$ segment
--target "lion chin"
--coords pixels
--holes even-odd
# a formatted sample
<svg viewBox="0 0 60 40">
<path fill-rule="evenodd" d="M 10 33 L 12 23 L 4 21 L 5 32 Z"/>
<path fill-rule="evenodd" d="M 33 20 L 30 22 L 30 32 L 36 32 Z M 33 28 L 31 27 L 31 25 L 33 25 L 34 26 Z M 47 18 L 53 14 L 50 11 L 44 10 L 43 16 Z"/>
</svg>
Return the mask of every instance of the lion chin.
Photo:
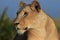
<svg viewBox="0 0 60 40">
<path fill-rule="evenodd" d="M 23 35 L 26 31 L 27 30 L 17 30 L 17 32 L 19 35 Z"/>
</svg>

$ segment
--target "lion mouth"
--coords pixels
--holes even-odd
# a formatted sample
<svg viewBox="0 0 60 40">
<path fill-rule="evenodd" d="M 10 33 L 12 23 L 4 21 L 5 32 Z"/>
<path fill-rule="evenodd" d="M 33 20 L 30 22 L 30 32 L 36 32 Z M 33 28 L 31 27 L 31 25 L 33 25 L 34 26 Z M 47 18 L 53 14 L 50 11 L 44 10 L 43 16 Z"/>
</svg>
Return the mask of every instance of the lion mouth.
<svg viewBox="0 0 60 40">
<path fill-rule="evenodd" d="M 16 27 L 16 30 L 19 35 L 23 35 L 27 30 L 19 29 L 21 28 Z"/>
<path fill-rule="evenodd" d="M 23 29 L 21 29 L 20 25 L 17 25 L 16 28 L 16 30 L 19 35 L 23 35 L 24 33 L 30 29 L 31 28 L 27 26 Z"/>
<path fill-rule="evenodd" d="M 18 27 L 17 25 L 16 30 L 19 35 L 23 35 L 27 30 L 27 28 L 23 29 L 20 29 L 19 25 Z"/>
</svg>

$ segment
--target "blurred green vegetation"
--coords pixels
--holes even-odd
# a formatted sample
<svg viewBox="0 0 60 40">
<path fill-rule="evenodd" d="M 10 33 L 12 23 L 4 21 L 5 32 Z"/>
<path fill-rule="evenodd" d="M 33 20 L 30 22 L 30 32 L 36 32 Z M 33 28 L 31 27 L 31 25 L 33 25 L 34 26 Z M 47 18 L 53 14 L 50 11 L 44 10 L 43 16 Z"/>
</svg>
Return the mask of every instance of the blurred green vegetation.
<svg viewBox="0 0 60 40">
<path fill-rule="evenodd" d="M 58 20 L 59 19 L 55 19 L 56 26 L 58 30 L 59 36 L 59 40 L 60 40 L 60 19 Z"/>
<path fill-rule="evenodd" d="M 59 34 L 60 32 L 60 19 L 58 20 L 57 18 L 56 23 L 56 24 Z"/>
<path fill-rule="evenodd" d="M 9 18 L 6 13 L 8 9 L 8 7 L 6 7 L 3 11 L 2 15 L 0 17 L 0 40 L 13 40 L 15 34 L 15 30 L 14 25 L 13 25 L 11 20 Z"/>
<path fill-rule="evenodd" d="M 57 19 L 55 22 L 59 33 L 60 33 L 60 20 Z"/>
<path fill-rule="evenodd" d="M 6 13 L 8 9 L 8 7 L 6 7 L 3 11 L 2 15 L 0 17 L 0 40 L 13 40 L 13 39 L 15 35 L 16 31 L 13 24 L 12 23 L 12 22 L 9 18 Z M 56 24 L 56 25 L 60 36 L 60 20 L 55 20 Z"/>
</svg>

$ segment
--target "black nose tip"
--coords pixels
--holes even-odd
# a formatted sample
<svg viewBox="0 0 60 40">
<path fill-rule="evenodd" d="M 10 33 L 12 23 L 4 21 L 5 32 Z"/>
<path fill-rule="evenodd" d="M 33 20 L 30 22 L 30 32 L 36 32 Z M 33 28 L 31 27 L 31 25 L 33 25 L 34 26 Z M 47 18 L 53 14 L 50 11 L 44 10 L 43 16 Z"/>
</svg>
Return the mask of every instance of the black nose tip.
<svg viewBox="0 0 60 40">
<path fill-rule="evenodd" d="M 13 25 L 18 25 L 20 23 L 16 23 Z"/>
</svg>

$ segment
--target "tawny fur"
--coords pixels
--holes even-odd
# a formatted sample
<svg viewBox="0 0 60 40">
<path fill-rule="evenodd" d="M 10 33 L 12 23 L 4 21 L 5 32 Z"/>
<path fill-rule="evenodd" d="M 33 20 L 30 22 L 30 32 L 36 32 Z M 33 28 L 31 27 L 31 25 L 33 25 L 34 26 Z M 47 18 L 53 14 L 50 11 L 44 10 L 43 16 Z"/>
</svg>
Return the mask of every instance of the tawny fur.
<svg viewBox="0 0 60 40">
<path fill-rule="evenodd" d="M 28 30 L 24 30 L 26 27 L 29 28 L 28 31 L 28 40 L 58 40 L 58 34 L 54 21 L 51 19 L 53 18 L 51 18 L 41 9 L 39 9 L 39 5 L 37 5 L 33 4 L 36 2 L 32 2 L 34 3 L 32 4 L 29 6 L 27 6 L 24 8 L 22 10 L 17 16 L 14 22 L 15 23 L 20 23 L 17 25 L 16 26 L 20 29 L 18 32 L 22 33 L 26 31 Z M 38 6 L 38 9 L 35 9 L 35 6 Z M 27 14 L 25 16 L 24 13 L 27 12 Z M 21 30 L 23 30 L 23 31 L 19 31 Z M 37 4 L 38 4 L 38 3 L 37 2 Z"/>
<path fill-rule="evenodd" d="M 29 30 L 28 35 L 28 40 L 58 40 L 58 35 L 56 27 L 54 21 L 41 10 L 40 11 L 40 15 L 38 15 L 38 17 L 37 21 L 39 22 L 40 20 L 40 23 L 36 23 L 35 25 L 32 26 L 36 26 L 36 24 L 39 26 L 39 27 Z"/>
</svg>

